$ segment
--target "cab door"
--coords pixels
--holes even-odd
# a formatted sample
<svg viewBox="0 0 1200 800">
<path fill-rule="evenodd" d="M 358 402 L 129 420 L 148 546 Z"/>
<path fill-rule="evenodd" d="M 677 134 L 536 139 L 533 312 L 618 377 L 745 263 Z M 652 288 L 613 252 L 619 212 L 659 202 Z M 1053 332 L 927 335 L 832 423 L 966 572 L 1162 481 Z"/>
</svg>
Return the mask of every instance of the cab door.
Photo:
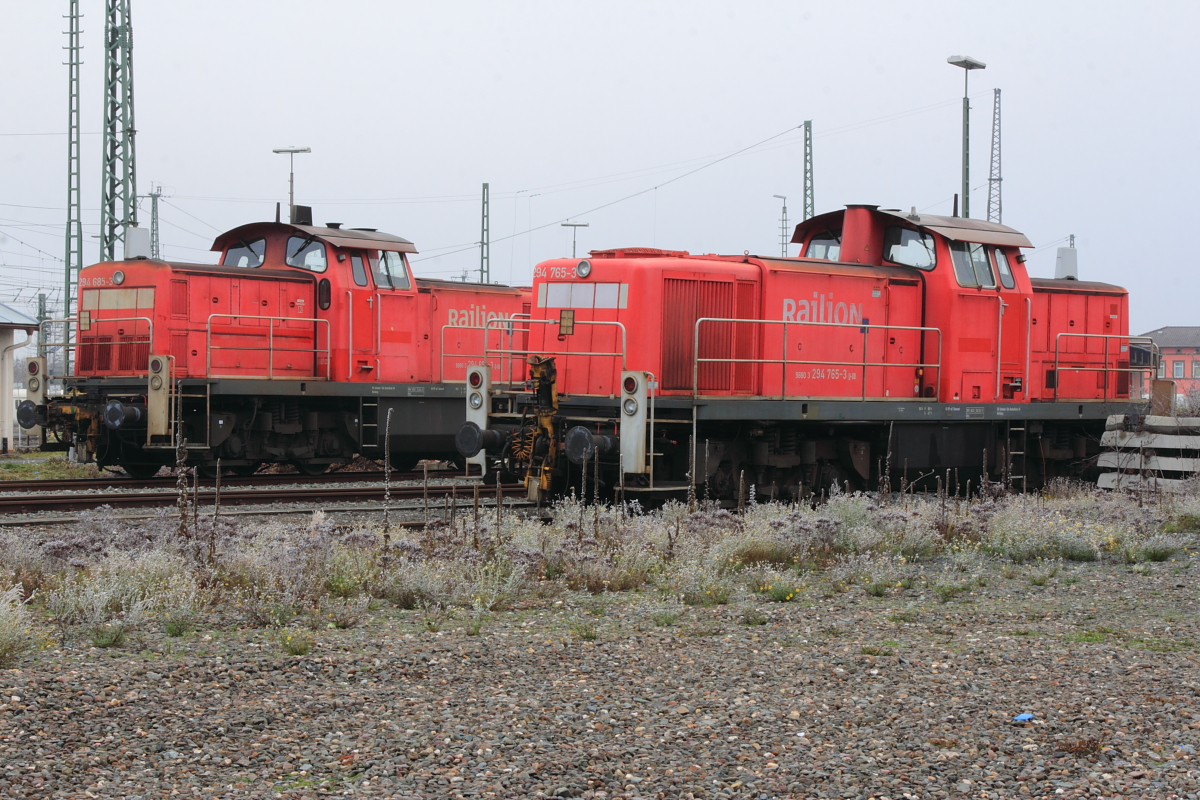
<svg viewBox="0 0 1200 800">
<path fill-rule="evenodd" d="M 388 382 L 415 382 L 417 377 L 416 341 L 417 315 L 416 291 L 403 253 L 392 251 L 369 251 L 368 260 L 376 287 L 376 316 L 378 336 L 378 357 L 380 368 L 377 380 Z"/>
<path fill-rule="evenodd" d="M 999 325 L 999 401 L 1028 399 L 1026 367 L 1027 337 L 1027 324 L 1030 312 L 1026 297 L 1017 287 L 1008 257 L 1000 247 L 989 248 L 998 279 L 1001 317 Z"/>
<path fill-rule="evenodd" d="M 949 245 L 956 279 L 959 285 L 957 335 L 954 342 L 961 371 L 961 385 L 954 399 L 966 402 L 991 402 L 1000 400 L 1002 394 L 1000 361 L 1003 357 L 1003 328 L 1006 309 L 989 252 L 991 248 L 979 243 L 952 241 Z M 1016 316 L 1011 313 L 1007 317 L 1012 319 Z"/>
<path fill-rule="evenodd" d="M 349 258 L 352 287 L 346 289 L 344 298 L 347 309 L 347 322 L 349 329 L 349 359 L 347 379 L 354 381 L 374 381 L 379 368 L 378 353 L 376 310 L 378 306 L 378 299 L 368 276 L 368 256 L 366 251 L 350 251 Z"/>
</svg>

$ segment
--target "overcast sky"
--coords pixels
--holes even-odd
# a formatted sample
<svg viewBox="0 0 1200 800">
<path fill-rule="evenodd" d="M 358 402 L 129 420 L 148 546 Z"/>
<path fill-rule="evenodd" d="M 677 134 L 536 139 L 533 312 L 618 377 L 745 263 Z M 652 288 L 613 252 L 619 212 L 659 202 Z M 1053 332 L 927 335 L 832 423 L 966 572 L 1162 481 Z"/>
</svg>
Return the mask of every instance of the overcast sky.
<svg viewBox="0 0 1200 800">
<path fill-rule="evenodd" d="M 1075 233 L 1081 276 L 1130 288 L 1133 333 L 1165 325 L 1197 325 L 1192 202 L 1197 182 L 1197 46 L 1200 5 L 1193 3 L 673 2 L 482 2 L 133 0 L 139 193 L 161 182 L 168 197 L 161 210 L 164 255 L 174 260 L 209 261 L 212 237 L 237 224 L 270 218 L 287 195 L 287 158 L 270 151 L 289 144 L 313 148 L 296 159 L 296 202 L 313 205 L 315 221 L 378 228 L 415 241 L 418 274 L 451 278 L 479 268 L 480 183 L 490 182 L 492 279 L 528 283 L 534 262 L 571 254 L 567 217 L 591 224 L 579 232 L 579 250 L 651 245 L 700 252 L 779 253 L 780 202 L 771 195 L 786 195 L 793 220 L 802 212 L 802 121 L 814 120 L 816 213 L 858 202 L 947 214 L 960 185 L 962 72 L 945 58 L 963 52 L 988 64 L 972 74 L 972 217 L 986 216 L 993 87 L 1003 90 L 1003 222 L 1026 233 L 1038 248 L 1028 258 L 1032 275 L 1052 276 L 1056 246 Z M 64 62 L 66 0 L 0 0 L 4 29 L 0 65 L 0 300 L 27 300 L 42 286 L 60 303 L 66 182 L 67 71 Z M 104 2 L 83 0 L 83 194 L 87 264 L 97 259 Z M 768 143 L 710 166 L 711 162 L 770 138 Z"/>
</svg>

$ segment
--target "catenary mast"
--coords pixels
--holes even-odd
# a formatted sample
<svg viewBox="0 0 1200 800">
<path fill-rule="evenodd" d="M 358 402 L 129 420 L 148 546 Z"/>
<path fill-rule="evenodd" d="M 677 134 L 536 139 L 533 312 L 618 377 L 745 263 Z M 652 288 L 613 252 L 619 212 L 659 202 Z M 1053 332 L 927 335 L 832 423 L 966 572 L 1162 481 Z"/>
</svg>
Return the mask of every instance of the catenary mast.
<svg viewBox="0 0 1200 800">
<path fill-rule="evenodd" d="M 988 188 L 988 202 L 987 221 L 998 223 L 1002 223 L 1001 176 L 1001 90 L 997 87 L 994 91 L 994 99 L 993 122 L 989 179 Z"/>
<path fill-rule="evenodd" d="M 68 171 L 67 216 L 65 239 L 63 301 L 65 318 L 71 316 L 71 307 L 79 272 L 82 266 L 82 243 L 80 163 L 80 103 L 79 76 L 81 60 L 79 0 L 69 0 L 68 25 L 68 44 L 65 48 L 68 53 L 69 95 L 68 130 Z"/>
<path fill-rule="evenodd" d="M 116 242 L 125 242 L 126 229 L 137 225 L 134 95 L 132 53 L 131 0 L 107 0 L 105 27 L 105 95 L 100 247 L 100 260 L 113 260 L 116 256 Z"/>
</svg>

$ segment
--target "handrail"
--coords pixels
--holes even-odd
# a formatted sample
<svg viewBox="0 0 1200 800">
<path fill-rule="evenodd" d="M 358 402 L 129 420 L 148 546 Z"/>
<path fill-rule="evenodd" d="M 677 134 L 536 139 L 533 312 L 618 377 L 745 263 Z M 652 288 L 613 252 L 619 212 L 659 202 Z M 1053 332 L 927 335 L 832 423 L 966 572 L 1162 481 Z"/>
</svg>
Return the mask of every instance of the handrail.
<svg viewBox="0 0 1200 800">
<path fill-rule="evenodd" d="M 209 315 L 206 324 L 206 377 L 224 377 L 228 378 L 253 377 L 245 374 L 216 375 L 212 373 L 212 351 L 219 350 L 263 351 L 262 346 L 214 346 L 212 342 L 213 330 L 213 320 L 218 318 L 267 320 L 267 379 L 274 380 L 274 353 L 295 352 L 312 353 L 314 358 L 311 378 L 321 378 L 328 379 L 331 368 L 329 320 L 318 318 L 281 317 L 239 314 L 217 314 Z M 324 323 L 326 343 L 324 349 L 317 346 L 318 338 L 314 335 L 314 348 L 275 348 L 274 343 L 275 322 L 284 323 Z M 325 376 L 318 375 L 317 355 L 325 354 Z M 244 332 L 229 333 L 226 335 L 252 335 L 258 331 L 252 329 Z"/>
<path fill-rule="evenodd" d="M 619 329 L 621 336 L 621 349 L 617 352 L 583 352 L 518 349 L 493 349 L 488 346 L 488 340 L 485 332 L 484 353 L 485 362 L 493 354 L 503 356 L 507 355 L 511 359 L 517 356 L 568 356 L 621 358 L 621 372 L 627 371 L 627 333 L 624 325 L 619 321 L 575 320 L 574 326 L 612 326 Z M 556 325 L 560 324 L 558 319 L 527 319 L 520 322 L 529 324 Z M 485 328 L 490 329 L 509 320 L 494 319 L 486 321 Z M 511 373 L 508 387 L 511 391 Z"/>
<path fill-rule="evenodd" d="M 693 398 L 699 397 L 699 364 L 704 363 L 748 363 L 781 364 L 781 387 L 780 400 L 786 400 L 789 396 L 786 391 L 787 379 L 787 367 L 792 364 L 805 364 L 839 366 L 861 366 L 863 370 L 859 399 L 866 400 L 866 367 L 894 367 L 933 368 L 937 370 L 937 395 L 940 399 L 942 342 L 942 334 L 939 328 L 915 326 L 874 325 L 859 323 L 848 323 L 722 318 L 699 318 L 695 322 L 693 348 Z M 748 323 L 783 326 L 782 359 L 718 358 L 701 358 L 699 354 L 700 344 L 700 325 L 707 322 L 738 324 Z M 822 360 L 792 360 L 788 358 L 787 326 L 805 326 L 857 328 L 863 332 L 863 357 L 861 361 L 845 362 Z M 936 363 L 867 362 L 867 346 L 870 329 L 891 330 L 903 330 L 938 333 L 938 351 Z M 892 400 L 911 400 L 912 398 L 879 397 L 871 399 Z"/>
<path fill-rule="evenodd" d="M 96 318 L 89 315 L 88 320 L 89 327 L 102 323 L 125 322 L 145 322 L 149 326 L 144 341 L 141 337 L 123 341 L 111 341 L 107 342 L 91 341 L 85 343 L 78 341 L 79 333 L 86 332 L 79 329 L 80 317 L 42 320 L 38 326 L 38 342 L 36 351 L 39 357 L 44 357 L 49 348 L 63 348 L 64 354 L 72 350 L 76 350 L 81 346 L 105 346 L 139 344 L 153 345 L 153 320 L 149 317 L 136 317 Z M 63 341 L 47 341 L 44 329 L 46 325 L 63 325 Z M 78 358 L 74 359 L 75 374 L 57 376 L 61 378 L 78 376 Z M 73 323 L 76 327 L 76 341 L 71 341 L 70 327 Z M 48 362 L 46 380 L 56 378 L 49 371 Z M 71 363 L 70 359 L 64 358 L 64 364 Z M 143 365 L 147 370 L 149 365 Z"/>
<path fill-rule="evenodd" d="M 1004 302 L 1003 296 L 999 294 L 996 297 L 999 302 L 996 353 L 996 385 L 994 397 L 997 402 L 1001 399 L 1002 362 L 1003 334 L 1003 317 L 1008 304 Z"/>
<path fill-rule="evenodd" d="M 445 336 L 447 329 L 468 330 L 476 330 L 483 331 L 485 339 L 484 346 L 486 352 L 486 338 L 488 329 L 487 325 L 472 325 L 446 324 L 441 327 L 439 337 L 439 373 L 442 383 L 454 384 L 465 383 L 467 379 L 457 380 L 446 379 L 446 360 L 451 354 L 446 353 L 446 345 Z M 495 318 L 495 321 L 508 323 L 506 331 L 501 331 L 501 335 L 507 335 L 510 339 L 517 331 L 514 322 L 522 322 L 531 319 L 530 314 L 522 313 L 500 318 Z M 473 358 L 472 355 L 453 354 L 457 357 Z M 511 375 L 511 356 L 509 360 Z M 529 332 L 527 327 L 524 331 Z"/>
<path fill-rule="evenodd" d="M 1109 367 L 1109 339 L 1122 339 L 1127 340 L 1126 350 L 1134 345 L 1147 347 L 1161 359 L 1161 350 L 1151 337 L 1143 336 L 1108 334 L 1059 332 L 1055 337 L 1054 386 L 1053 401 L 1073 401 L 1092 398 L 1059 398 L 1060 371 L 1087 372 L 1105 372 L 1103 401 L 1109 400 L 1108 373 L 1142 373 L 1153 370 L 1152 366 L 1136 367 Z M 1103 367 L 1071 366 L 1060 366 L 1060 355 L 1079 356 L 1076 360 L 1088 362 L 1088 357 L 1100 355 L 1085 352 L 1074 354 L 1070 353 L 1060 354 L 1060 345 L 1062 337 L 1075 338 L 1099 338 L 1104 340 L 1104 352 L 1102 356 Z M 1129 387 L 1132 394 L 1132 380 Z"/>
</svg>

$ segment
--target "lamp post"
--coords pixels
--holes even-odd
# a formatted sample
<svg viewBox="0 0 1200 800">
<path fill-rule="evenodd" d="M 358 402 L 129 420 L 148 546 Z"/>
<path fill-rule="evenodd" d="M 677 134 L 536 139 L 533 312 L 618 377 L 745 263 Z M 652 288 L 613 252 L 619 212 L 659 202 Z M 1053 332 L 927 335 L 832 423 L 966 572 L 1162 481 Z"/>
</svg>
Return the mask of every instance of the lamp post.
<svg viewBox="0 0 1200 800">
<path fill-rule="evenodd" d="M 787 215 L 786 196 L 776 194 L 772 197 L 776 199 L 781 199 L 782 203 L 781 232 L 781 248 L 783 257 L 787 258 L 787 246 L 788 242 L 787 231 Z"/>
<path fill-rule="evenodd" d="M 272 149 L 275 154 L 289 154 L 289 218 L 294 205 L 294 155 L 300 153 L 311 153 L 311 148 L 307 147 L 288 147 L 282 148 Z"/>
<path fill-rule="evenodd" d="M 962 218 L 969 218 L 969 112 L 970 108 L 967 88 L 968 84 L 969 72 L 974 69 L 985 69 L 987 64 L 967 56 L 956 55 L 948 57 L 947 62 L 964 69 L 963 127 L 962 158 Z"/>
<path fill-rule="evenodd" d="M 583 227 L 589 227 L 589 223 L 583 222 L 565 222 L 561 223 L 561 227 L 568 227 L 572 228 L 572 258 L 576 258 L 576 236 L 578 228 Z"/>
</svg>

